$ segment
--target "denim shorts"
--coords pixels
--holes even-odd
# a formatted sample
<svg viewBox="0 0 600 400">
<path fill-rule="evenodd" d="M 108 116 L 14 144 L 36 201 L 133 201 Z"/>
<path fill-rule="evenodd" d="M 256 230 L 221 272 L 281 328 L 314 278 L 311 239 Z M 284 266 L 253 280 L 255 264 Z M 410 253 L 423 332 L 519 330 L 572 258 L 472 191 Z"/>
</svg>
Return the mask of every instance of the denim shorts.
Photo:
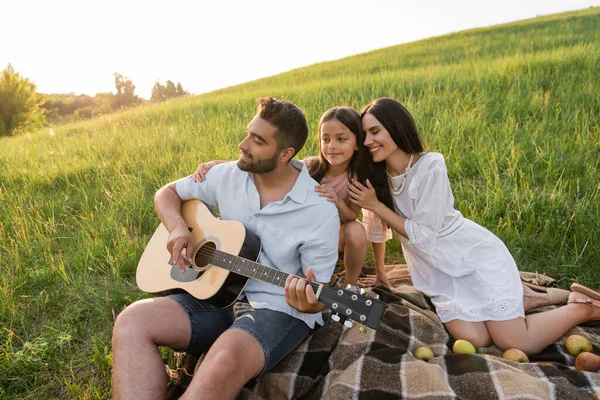
<svg viewBox="0 0 600 400">
<path fill-rule="evenodd" d="M 265 365 L 261 375 L 267 372 L 301 344 L 311 330 L 305 322 L 282 312 L 261 308 L 256 310 L 245 300 L 237 301 L 230 306 L 223 308 L 216 307 L 207 302 L 198 299 L 186 293 L 179 293 L 167 296 L 180 304 L 189 315 L 191 326 L 191 336 L 190 341 L 186 347 L 177 351 L 196 352 L 206 352 L 221 334 L 231 328 L 242 329 L 256 339 L 262 348 L 265 356 Z"/>
</svg>

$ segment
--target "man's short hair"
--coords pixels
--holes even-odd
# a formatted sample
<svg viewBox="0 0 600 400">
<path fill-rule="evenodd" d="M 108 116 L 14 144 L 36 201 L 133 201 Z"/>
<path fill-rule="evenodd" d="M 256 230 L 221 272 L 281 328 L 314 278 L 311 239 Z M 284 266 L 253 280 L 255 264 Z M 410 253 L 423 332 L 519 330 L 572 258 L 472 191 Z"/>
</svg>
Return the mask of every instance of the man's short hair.
<svg viewBox="0 0 600 400">
<path fill-rule="evenodd" d="M 257 99 L 257 115 L 262 119 L 274 126 L 277 130 L 275 137 L 277 143 L 278 151 L 290 147 L 294 148 L 294 156 L 301 150 L 305 143 L 308 135 L 308 126 L 304 114 L 300 108 L 290 102 L 275 99 L 271 97 Z"/>
</svg>

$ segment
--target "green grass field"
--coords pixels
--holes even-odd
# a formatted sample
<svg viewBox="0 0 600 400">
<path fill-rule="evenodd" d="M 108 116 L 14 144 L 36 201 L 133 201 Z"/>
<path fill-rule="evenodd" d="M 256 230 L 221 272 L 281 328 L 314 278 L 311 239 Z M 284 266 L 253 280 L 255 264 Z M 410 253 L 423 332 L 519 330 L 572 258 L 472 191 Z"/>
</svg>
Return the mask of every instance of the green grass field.
<svg viewBox="0 0 600 400">
<path fill-rule="evenodd" d="M 158 221 L 152 199 L 156 190 L 168 182 L 193 172 L 197 164 L 211 159 L 237 159 L 237 147 L 255 110 L 254 99 L 268 95 L 293 101 L 306 111 L 313 136 L 299 157 L 317 154 L 316 127 L 320 113 L 333 106 L 345 104 L 359 108 L 375 97 L 390 96 L 404 103 L 414 116 L 429 150 L 442 152 L 446 158 L 458 209 L 467 217 L 483 225 L 504 240 L 521 269 L 548 273 L 566 286 L 574 280 L 600 287 L 600 201 L 600 7 L 481 29 L 472 30 L 406 44 L 304 68 L 211 93 L 109 115 L 94 120 L 53 127 L 54 136 L 47 129 L 0 140 L 0 399 L 110 399 L 110 339 L 114 317 L 130 302 L 147 296 L 136 288 L 134 278 L 137 262 Z M 402 261 L 399 243 L 396 239 L 388 245 L 387 263 Z"/>
</svg>

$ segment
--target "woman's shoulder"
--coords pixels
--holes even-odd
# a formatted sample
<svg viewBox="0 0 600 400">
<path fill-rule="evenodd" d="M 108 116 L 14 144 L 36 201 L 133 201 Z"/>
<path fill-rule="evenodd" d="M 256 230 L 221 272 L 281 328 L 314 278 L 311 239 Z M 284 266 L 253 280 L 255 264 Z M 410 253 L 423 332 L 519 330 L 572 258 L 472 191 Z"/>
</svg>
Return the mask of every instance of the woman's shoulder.
<svg viewBox="0 0 600 400">
<path fill-rule="evenodd" d="M 444 156 L 440 153 L 436 152 L 428 152 L 424 153 L 421 153 L 420 157 L 418 161 L 415 165 L 415 167 L 419 167 L 419 169 L 423 171 L 423 170 L 427 171 L 435 167 L 441 167 L 444 169 L 446 169 Z"/>
<path fill-rule="evenodd" d="M 433 176 L 434 171 L 441 169 L 445 174 L 446 169 L 444 157 L 441 153 L 433 152 L 428 152 L 422 154 L 419 160 L 411 170 L 412 176 L 409 186 L 408 192 L 410 197 L 417 199 L 419 195 L 418 190 L 422 183 L 429 179 Z M 438 173 L 434 176 L 440 176 Z"/>
</svg>

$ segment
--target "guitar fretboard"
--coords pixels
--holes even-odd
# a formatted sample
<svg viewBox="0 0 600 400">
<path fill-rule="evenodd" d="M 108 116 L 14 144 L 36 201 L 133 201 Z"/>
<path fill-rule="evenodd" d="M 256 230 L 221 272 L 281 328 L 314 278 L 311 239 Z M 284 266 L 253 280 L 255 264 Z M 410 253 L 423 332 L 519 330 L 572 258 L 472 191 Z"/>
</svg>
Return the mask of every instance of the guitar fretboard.
<svg viewBox="0 0 600 400">
<path fill-rule="evenodd" d="M 281 271 L 238 256 L 233 255 L 219 250 L 215 250 L 210 259 L 211 264 L 250 278 L 258 280 L 284 288 L 286 280 L 290 274 Z M 313 282 L 309 282 L 315 291 L 318 288 L 319 284 Z"/>
</svg>

